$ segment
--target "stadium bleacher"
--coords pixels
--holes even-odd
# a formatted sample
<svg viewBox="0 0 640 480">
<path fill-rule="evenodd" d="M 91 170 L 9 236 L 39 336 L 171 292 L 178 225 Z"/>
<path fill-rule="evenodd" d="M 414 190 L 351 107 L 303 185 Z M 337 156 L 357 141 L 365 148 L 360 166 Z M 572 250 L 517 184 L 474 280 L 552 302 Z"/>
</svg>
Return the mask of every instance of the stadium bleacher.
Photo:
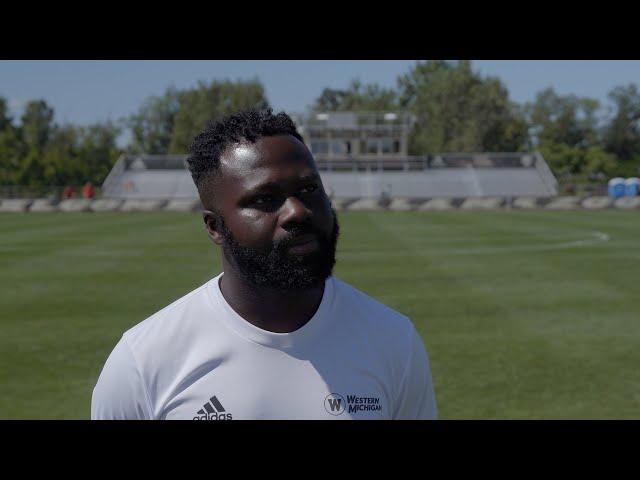
<svg viewBox="0 0 640 480">
<path fill-rule="evenodd" d="M 438 197 L 506 197 L 517 196 L 550 197 L 557 195 L 557 183 L 540 154 L 446 154 L 423 157 L 400 157 L 393 160 L 336 158 L 331 161 L 319 162 L 319 170 L 326 189 L 332 198 L 379 198 L 385 195 L 392 198 L 415 198 L 422 199 Z M 164 156 L 122 156 L 101 187 L 106 198 L 181 199 L 198 198 L 197 192 L 185 164 L 185 156 Z"/>
</svg>

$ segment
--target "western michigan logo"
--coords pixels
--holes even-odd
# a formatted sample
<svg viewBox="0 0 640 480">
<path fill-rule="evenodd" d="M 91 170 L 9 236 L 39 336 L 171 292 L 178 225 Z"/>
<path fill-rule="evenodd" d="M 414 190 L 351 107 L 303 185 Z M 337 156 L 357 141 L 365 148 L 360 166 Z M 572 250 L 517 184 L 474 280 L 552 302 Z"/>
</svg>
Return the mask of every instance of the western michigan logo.
<svg viewBox="0 0 640 480">
<path fill-rule="evenodd" d="M 354 395 L 347 395 L 346 399 L 341 395 L 336 393 L 332 393 L 326 397 L 324 402 L 325 410 L 330 414 L 336 416 L 340 415 L 347 410 L 349 414 L 355 414 L 360 412 L 377 411 L 382 411 L 382 406 L 379 397 L 370 397 Z"/>
<path fill-rule="evenodd" d="M 341 415 L 345 411 L 346 405 L 345 399 L 340 394 L 332 393 L 326 397 L 324 403 L 325 408 L 328 413 L 335 416 Z"/>
<path fill-rule="evenodd" d="M 203 408 L 198 411 L 196 416 L 194 416 L 193 420 L 232 420 L 232 416 L 231 413 L 226 413 L 226 411 L 216 396 L 212 396 L 208 402 L 204 404 Z"/>
</svg>

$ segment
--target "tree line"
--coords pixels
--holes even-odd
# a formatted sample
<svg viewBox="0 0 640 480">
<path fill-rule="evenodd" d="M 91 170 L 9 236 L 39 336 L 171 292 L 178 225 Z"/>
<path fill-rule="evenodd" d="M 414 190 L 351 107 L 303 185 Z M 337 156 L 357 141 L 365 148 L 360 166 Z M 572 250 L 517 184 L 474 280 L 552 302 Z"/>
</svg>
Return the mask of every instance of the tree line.
<svg viewBox="0 0 640 480">
<path fill-rule="evenodd" d="M 635 84 L 615 87 L 609 94 L 610 105 L 601 105 L 598 100 L 574 95 L 560 95 L 551 88 L 539 92 L 531 103 L 519 104 L 511 100 L 507 88 L 498 77 L 484 76 L 474 70 L 470 61 L 435 61 L 418 62 L 399 77 L 395 88 L 383 88 L 376 84 L 364 84 L 356 79 L 345 89 L 324 88 L 306 113 L 333 111 L 407 111 L 414 115 L 415 123 L 409 139 L 409 153 L 413 155 L 450 152 L 540 151 L 559 179 L 578 178 L 600 182 L 611 176 L 638 176 L 640 166 L 640 92 Z M 84 126 L 56 123 L 52 106 L 41 100 L 28 101 L 20 118 L 11 118 L 6 99 L 0 96 L 0 185 L 38 187 L 50 185 L 79 185 L 88 181 L 100 185 L 121 153 L 185 154 L 193 137 L 209 121 L 241 109 L 269 107 L 269 103 L 263 86 L 257 78 L 246 81 L 217 80 L 200 83 L 189 89 L 167 88 L 164 94 L 147 98 L 134 114 L 123 119 Z M 124 148 L 118 148 L 117 141 L 122 132 L 128 132 L 130 139 Z"/>
</svg>

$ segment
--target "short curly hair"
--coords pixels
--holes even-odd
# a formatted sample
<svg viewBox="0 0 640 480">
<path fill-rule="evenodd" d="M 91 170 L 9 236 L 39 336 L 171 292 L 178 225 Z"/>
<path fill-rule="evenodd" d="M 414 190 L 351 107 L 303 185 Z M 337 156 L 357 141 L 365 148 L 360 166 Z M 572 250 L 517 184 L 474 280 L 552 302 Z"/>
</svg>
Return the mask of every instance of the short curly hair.
<svg viewBox="0 0 640 480">
<path fill-rule="evenodd" d="M 254 143 L 263 136 L 290 135 L 305 143 L 292 120 L 284 111 L 274 115 L 271 108 L 261 110 L 250 110 L 238 112 L 227 116 L 217 121 L 209 122 L 202 132 L 196 136 L 189 149 L 190 154 L 187 158 L 188 167 L 196 187 L 200 189 L 205 179 L 217 172 L 220 164 L 220 157 L 227 147 L 235 143 L 242 142 Z"/>
</svg>

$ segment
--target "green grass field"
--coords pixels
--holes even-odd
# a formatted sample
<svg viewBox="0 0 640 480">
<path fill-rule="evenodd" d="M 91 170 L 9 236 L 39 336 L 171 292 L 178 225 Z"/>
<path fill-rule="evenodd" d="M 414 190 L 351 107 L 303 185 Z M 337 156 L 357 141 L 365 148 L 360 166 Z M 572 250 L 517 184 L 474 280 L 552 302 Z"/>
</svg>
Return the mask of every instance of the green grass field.
<svg viewBox="0 0 640 480">
<path fill-rule="evenodd" d="M 441 419 L 589 419 L 640 418 L 640 213 L 616 211 L 575 212 L 516 211 L 470 212 L 457 211 L 446 213 L 340 213 L 342 232 L 335 275 L 412 318 L 429 350 Z M 0 214 L 0 419 L 89 419 L 91 392 L 105 359 L 124 331 L 220 272 L 219 252 L 206 237 L 199 214 Z"/>
</svg>

